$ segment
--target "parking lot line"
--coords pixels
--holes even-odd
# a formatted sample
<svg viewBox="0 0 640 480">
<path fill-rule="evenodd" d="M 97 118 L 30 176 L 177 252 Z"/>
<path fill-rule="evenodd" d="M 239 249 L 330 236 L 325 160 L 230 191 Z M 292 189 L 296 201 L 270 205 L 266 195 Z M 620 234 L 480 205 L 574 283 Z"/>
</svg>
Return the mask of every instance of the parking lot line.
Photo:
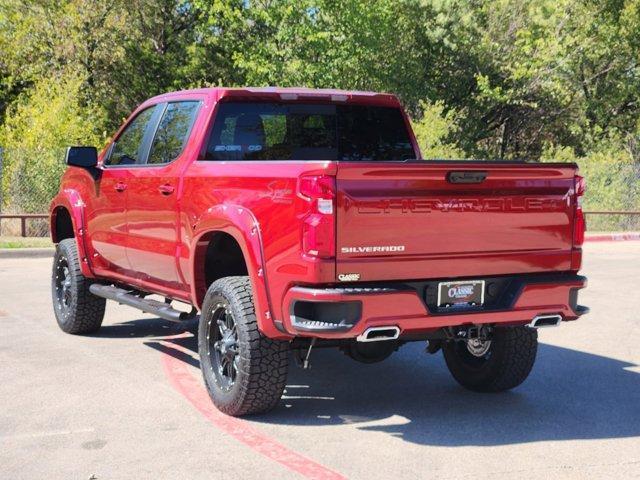
<svg viewBox="0 0 640 480">
<path fill-rule="evenodd" d="M 207 392 L 201 384 L 188 370 L 187 364 L 168 353 L 162 352 L 162 360 L 164 371 L 172 386 L 211 422 L 216 427 L 258 453 L 309 479 L 324 480 L 335 480 L 347 478 L 340 474 L 292 450 L 271 438 L 244 420 L 225 415 L 214 407 Z M 169 349 L 175 350 L 178 355 L 185 354 L 191 355 L 189 351 L 169 341 L 164 341 L 163 345 Z M 168 338 L 167 340 L 188 336 L 188 334 L 181 334 Z"/>
</svg>

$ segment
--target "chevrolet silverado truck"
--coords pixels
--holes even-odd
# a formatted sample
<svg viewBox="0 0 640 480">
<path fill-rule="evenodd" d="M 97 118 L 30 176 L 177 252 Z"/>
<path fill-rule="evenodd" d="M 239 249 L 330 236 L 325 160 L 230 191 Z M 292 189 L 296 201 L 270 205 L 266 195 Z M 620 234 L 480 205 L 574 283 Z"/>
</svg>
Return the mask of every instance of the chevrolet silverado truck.
<svg viewBox="0 0 640 480">
<path fill-rule="evenodd" d="M 587 282 L 579 275 L 585 227 L 581 201 L 585 186 L 575 164 L 483 161 L 423 161 L 406 114 L 394 95 L 332 90 L 264 88 L 213 88 L 170 93 L 152 98 L 137 108 L 99 155 L 95 147 L 68 147 L 66 158 L 67 168 L 50 209 L 51 236 L 56 248 L 52 274 L 53 307 L 60 328 L 70 334 L 89 334 L 101 328 L 107 298 L 170 321 L 198 320 L 198 345 L 202 375 L 213 402 L 223 412 L 236 416 L 268 411 L 278 404 L 285 387 L 290 354 L 306 367 L 313 347 L 337 347 L 357 361 L 371 363 L 383 360 L 408 341 L 426 341 L 430 354 L 441 350 L 452 376 L 467 389 L 483 392 L 503 391 L 518 386 L 530 374 L 537 352 L 537 329 L 578 319 L 588 309 L 578 304 L 578 292 Z"/>
</svg>

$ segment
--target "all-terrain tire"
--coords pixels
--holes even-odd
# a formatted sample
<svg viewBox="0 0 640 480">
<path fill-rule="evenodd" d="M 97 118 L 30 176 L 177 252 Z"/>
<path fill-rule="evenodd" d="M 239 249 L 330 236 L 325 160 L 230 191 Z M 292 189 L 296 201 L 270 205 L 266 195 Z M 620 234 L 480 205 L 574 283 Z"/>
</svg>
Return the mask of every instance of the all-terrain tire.
<svg viewBox="0 0 640 480">
<path fill-rule="evenodd" d="M 249 278 L 244 276 L 222 278 L 214 282 L 207 291 L 198 328 L 198 341 L 201 369 L 208 392 L 215 406 L 224 413 L 234 416 L 262 413 L 273 409 L 278 403 L 284 391 L 287 376 L 289 356 L 289 346 L 287 342 L 272 340 L 264 336 L 258 329 L 252 296 L 252 291 Z M 226 360 L 226 365 L 221 359 L 222 355 L 215 345 L 224 339 L 228 342 L 225 352 L 234 351 L 233 361 Z M 231 367 L 236 377 L 230 382 L 231 375 L 225 375 Z M 219 320 L 225 325 L 222 330 L 215 328 Z M 235 339 L 233 339 L 233 328 L 227 328 L 227 325 L 235 325 Z"/>
<path fill-rule="evenodd" d="M 528 327 L 500 327 L 494 328 L 489 350 L 481 359 L 473 355 L 467 350 L 465 342 L 459 341 L 448 341 L 443 346 L 443 352 L 446 363 L 453 377 L 464 387 L 471 390 L 481 392 L 497 392 L 511 389 L 521 384 L 528 376 L 533 368 L 537 351 L 537 331 Z"/>
<path fill-rule="evenodd" d="M 64 332 L 72 334 L 86 334 L 95 332 L 100 328 L 104 317 L 106 300 L 91 293 L 89 289 L 92 282 L 81 274 L 80 261 L 77 250 L 75 238 L 63 239 L 57 246 L 54 258 L 52 273 L 52 297 L 55 315 L 59 326 Z"/>
</svg>

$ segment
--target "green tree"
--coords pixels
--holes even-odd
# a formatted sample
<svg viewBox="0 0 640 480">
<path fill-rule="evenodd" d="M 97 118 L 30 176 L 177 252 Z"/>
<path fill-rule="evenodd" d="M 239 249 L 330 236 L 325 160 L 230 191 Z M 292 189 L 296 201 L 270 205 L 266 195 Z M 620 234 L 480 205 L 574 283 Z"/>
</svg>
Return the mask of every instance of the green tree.
<svg viewBox="0 0 640 480">
<path fill-rule="evenodd" d="M 29 93 L 23 93 L 11 108 L 5 122 L 0 129 L 0 143 L 3 147 L 3 190 L 6 194 L 1 197 L 15 209 L 30 212 L 45 212 L 49 202 L 59 187 L 59 178 L 65 167 L 62 161 L 65 149 L 69 145 L 101 145 L 105 140 L 86 126 L 96 120 L 101 113 L 88 110 L 79 101 L 79 91 L 86 79 L 79 77 L 68 77 L 59 81 L 46 80 L 36 83 Z"/>
<path fill-rule="evenodd" d="M 34 145 L 17 134 L 29 118 L 48 118 L 33 107 L 48 94 L 52 106 L 61 98 L 70 103 L 82 122 L 71 121 L 72 130 L 52 121 L 62 136 L 101 142 L 120 125 L 133 108 L 150 96 L 171 90 L 212 85 L 270 85 L 386 91 L 398 94 L 411 116 L 425 157 L 459 157 L 540 160 L 554 154 L 566 158 L 640 161 L 640 0 L 346 0 L 49 0 L 0 0 L 0 121 L 4 141 L 30 152 Z M 47 133 L 40 141 L 39 149 L 55 151 L 64 141 Z"/>
<path fill-rule="evenodd" d="M 7 20 L 0 34 L 0 45 L 6 45 L 5 67 L 13 82 L 29 86 L 43 79 L 77 76 L 84 79 L 79 92 L 80 102 L 90 108 L 97 105 L 106 110 L 106 123 L 93 128 L 112 131 L 135 106 L 150 96 L 181 87 L 184 83 L 182 76 L 184 63 L 188 63 L 189 51 L 195 40 L 195 25 L 200 15 L 191 2 L 180 0 L 116 0 L 105 2 L 97 0 L 0 0 L 0 17 Z"/>
<path fill-rule="evenodd" d="M 411 109 L 417 109 L 419 100 L 425 97 L 430 87 L 424 70 L 429 68 L 430 42 L 424 26 L 431 12 L 417 1 L 396 2 L 392 0 L 368 1 L 305 0 L 239 1 L 231 2 L 197 2 L 198 7 L 206 12 L 206 22 L 200 25 L 200 41 L 195 47 L 195 52 L 207 52 L 197 58 L 217 58 L 228 51 L 236 73 L 228 77 L 233 84 L 295 86 L 389 91 L 399 94 Z M 210 68 L 209 82 L 215 84 L 222 75 L 214 76 L 216 71 Z M 207 65 L 202 59 L 199 65 Z"/>
<path fill-rule="evenodd" d="M 637 129 L 638 101 L 640 84 L 638 36 L 640 21 L 638 14 L 640 2 L 636 0 L 603 2 L 563 0 L 502 0 L 481 2 L 463 0 L 442 3 L 440 15 L 449 34 L 445 37 L 439 67 L 442 87 L 434 96 L 459 113 L 460 129 L 456 140 L 470 156 L 509 158 L 539 158 L 545 144 L 569 146 L 582 156 L 600 142 L 613 138 L 627 142 Z"/>
<path fill-rule="evenodd" d="M 445 113 L 442 102 L 431 104 L 422 101 L 420 104 L 421 113 L 419 119 L 412 122 L 413 130 L 421 150 L 424 159 L 459 159 L 464 157 L 464 153 L 458 148 L 450 142 L 451 137 L 459 132 L 455 117 L 455 112 L 451 111 Z"/>
</svg>

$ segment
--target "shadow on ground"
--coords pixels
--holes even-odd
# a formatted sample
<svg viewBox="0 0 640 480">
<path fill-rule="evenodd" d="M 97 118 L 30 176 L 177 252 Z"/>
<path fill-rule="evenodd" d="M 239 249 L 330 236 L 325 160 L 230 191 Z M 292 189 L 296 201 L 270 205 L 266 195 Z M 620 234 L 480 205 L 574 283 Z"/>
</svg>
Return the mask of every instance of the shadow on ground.
<svg viewBox="0 0 640 480">
<path fill-rule="evenodd" d="M 479 445 L 498 445 L 553 440 L 617 438 L 640 436 L 640 376 L 635 365 L 588 353 L 540 343 L 537 361 L 532 374 L 525 383 L 513 391 L 500 394 L 480 394 L 467 391 L 458 386 L 449 374 L 440 354 L 432 356 L 424 353 L 422 343 L 412 343 L 404 346 L 387 360 L 379 364 L 365 365 L 353 361 L 335 349 L 318 349 L 312 353 L 312 369 L 303 371 L 292 362 L 286 391 L 279 407 L 267 415 L 250 417 L 251 421 L 283 425 L 319 426 L 349 424 L 364 431 L 378 431 L 418 444 L 448 446 Z M 125 336 L 156 337 L 146 345 L 198 368 L 196 337 L 192 336 L 165 339 L 161 337 L 186 331 L 194 333 L 195 323 L 167 327 L 161 320 L 140 320 L 103 328 L 98 336 L 115 337 L 116 332 Z M 172 343 L 193 352 L 193 356 L 173 348 Z"/>
<path fill-rule="evenodd" d="M 190 322 L 185 322 L 178 324 L 167 320 L 156 318 L 148 318 L 101 326 L 97 332 L 88 336 L 100 338 L 138 338 L 166 336 L 174 335 L 192 327 Z M 194 323 L 193 328 L 197 328 Z"/>
</svg>

